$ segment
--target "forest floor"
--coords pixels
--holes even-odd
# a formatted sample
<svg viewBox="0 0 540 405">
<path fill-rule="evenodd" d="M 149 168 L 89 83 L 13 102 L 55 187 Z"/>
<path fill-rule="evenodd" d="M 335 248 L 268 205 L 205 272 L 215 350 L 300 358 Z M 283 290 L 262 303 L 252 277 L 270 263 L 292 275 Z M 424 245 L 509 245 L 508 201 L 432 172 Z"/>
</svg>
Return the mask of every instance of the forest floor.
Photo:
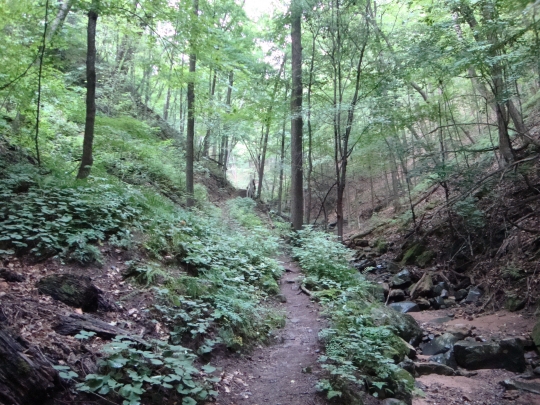
<svg viewBox="0 0 540 405">
<path fill-rule="evenodd" d="M 222 369 L 222 379 L 218 386 L 220 394 L 217 400 L 217 405 L 235 405 L 239 404 L 260 405 L 265 404 L 280 405 L 321 405 L 327 402 L 316 390 L 317 381 L 322 371 L 317 359 L 322 348 L 318 339 L 318 333 L 325 325 L 325 320 L 320 317 L 319 308 L 299 287 L 300 268 L 289 257 L 285 256 L 280 258 L 286 270 L 280 282 L 281 302 L 276 306 L 286 314 L 286 322 L 285 327 L 276 331 L 269 346 L 259 346 L 249 354 L 223 358 L 213 364 Z"/>
</svg>

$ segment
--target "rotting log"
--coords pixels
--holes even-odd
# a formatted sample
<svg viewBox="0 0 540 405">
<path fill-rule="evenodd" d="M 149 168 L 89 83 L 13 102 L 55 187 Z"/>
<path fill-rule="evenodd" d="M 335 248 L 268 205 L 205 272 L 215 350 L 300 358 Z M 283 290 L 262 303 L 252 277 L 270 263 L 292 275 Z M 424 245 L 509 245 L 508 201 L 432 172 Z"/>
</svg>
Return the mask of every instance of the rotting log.
<svg viewBox="0 0 540 405">
<path fill-rule="evenodd" d="M 58 384 L 58 373 L 37 347 L 30 346 L 0 322 L 0 403 L 11 405 L 28 405 L 43 404 L 51 396 Z"/>
<path fill-rule="evenodd" d="M 25 281 L 25 276 L 8 269 L 4 268 L 0 268 L 0 278 L 3 279 L 8 282 L 21 282 Z"/>
<path fill-rule="evenodd" d="M 99 309 L 105 311 L 114 311 L 118 309 L 112 300 L 104 295 L 102 291 L 93 284 L 90 277 L 82 276 L 71 274 L 54 274 L 56 275 L 47 276 L 39 280 L 36 284 L 38 291 L 42 294 L 48 295 L 55 299 L 75 308 L 80 308 L 86 312 L 94 312 Z"/>
<path fill-rule="evenodd" d="M 150 347 L 150 344 L 138 336 L 134 335 L 129 331 L 112 325 L 87 314 L 71 314 L 68 316 L 59 316 L 57 324 L 54 326 L 54 330 L 61 335 L 75 335 L 81 332 L 82 330 L 96 333 L 96 335 L 104 339 L 111 339 L 117 336 L 124 336 L 136 342 Z"/>
</svg>

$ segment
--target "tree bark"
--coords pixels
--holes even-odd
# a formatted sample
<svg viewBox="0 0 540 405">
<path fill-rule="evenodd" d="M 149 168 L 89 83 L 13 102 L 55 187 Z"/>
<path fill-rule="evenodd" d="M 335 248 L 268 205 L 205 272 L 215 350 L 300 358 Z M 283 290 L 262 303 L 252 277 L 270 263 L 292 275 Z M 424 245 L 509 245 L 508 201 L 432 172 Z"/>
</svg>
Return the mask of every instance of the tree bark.
<svg viewBox="0 0 540 405">
<path fill-rule="evenodd" d="M 210 126 L 209 126 L 203 141 L 203 149 L 202 154 L 204 157 L 208 157 L 210 148 L 210 143 L 211 131 Z M 213 76 L 210 86 L 209 97 L 209 101 L 213 101 L 215 93 L 216 84 L 217 78 L 217 71 L 215 70 L 214 69 Z"/>
<path fill-rule="evenodd" d="M 294 230 L 301 230 L 303 223 L 303 159 L 302 136 L 303 130 L 302 107 L 302 55 L 301 32 L 301 23 L 302 11 L 301 0 L 293 0 L 291 6 L 291 33 L 292 55 L 292 67 L 291 120 L 291 221 Z"/>
<path fill-rule="evenodd" d="M 194 206 L 194 149 L 195 127 L 195 83 L 196 59 L 194 39 L 191 37 L 191 49 L 189 57 L 189 65 L 190 79 L 188 83 L 187 96 L 187 123 L 186 146 L 186 191 L 187 195 L 186 204 L 188 208 Z M 198 18 L 198 0 L 193 0 L 193 10 L 194 18 Z"/>
<path fill-rule="evenodd" d="M 96 109 L 95 97 L 96 87 L 96 71 L 95 67 L 96 53 L 96 28 L 98 15 L 96 11 L 92 9 L 88 13 L 87 40 L 87 58 L 86 62 L 87 78 L 86 113 L 85 130 L 83 144 L 83 150 L 81 162 L 77 176 L 78 179 L 86 179 L 90 173 L 93 162 L 93 144 Z"/>
<path fill-rule="evenodd" d="M 73 4 L 74 0 L 66 0 L 60 4 L 60 8 L 56 16 L 51 25 L 46 37 L 46 42 L 50 42 L 56 32 L 61 26 L 65 20 L 70 11 Z"/>
<path fill-rule="evenodd" d="M 29 346 L 0 322 L 0 403 L 12 405 L 32 405 L 45 403 L 55 389 L 55 385 L 59 384 L 57 372 L 37 347 Z"/>
</svg>

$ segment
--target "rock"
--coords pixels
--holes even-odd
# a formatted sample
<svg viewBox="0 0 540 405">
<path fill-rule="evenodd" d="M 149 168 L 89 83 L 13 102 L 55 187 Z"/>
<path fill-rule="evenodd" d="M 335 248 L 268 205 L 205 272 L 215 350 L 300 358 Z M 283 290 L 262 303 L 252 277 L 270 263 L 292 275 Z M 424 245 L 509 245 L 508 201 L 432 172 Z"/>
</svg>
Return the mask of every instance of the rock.
<svg viewBox="0 0 540 405">
<path fill-rule="evenodd" d="M 376 262 L 372 259 L 367 258 L 369 259 L 364 259 L 353 263 L 353 267 L 359 271 L 363 271 L 367 268 L 373 268 L 373 270 L 376 270 Z"/>
<path fill-rule="evenodd" d="M 457 342 L 454 346 L 454 351 L 457 364 L 461 367 L 468 369 L 488 369 L 492 368 L 499 369 L 504 369 L 516 372 L 523 372 L 526 367 L 526 363 L 523 348 L 516 339 L 505 339 L 498 342 L 471 342 L 464 340 Z"/>
<path fill-rule="evenodd" d="M 456 301 L 460 301 L 464 299 L 468 294 L 467 290 L 463 289 L 461 289 L 455 292 L 455 297 Z"/>
<path fill-rule="evenodd" d="M 409 247 L 403 254 L 401 261 L 403 265 L 411 264 L 415 264 L 416 263 L 418 258 L 423 254 L 426 249 L 426 247 L 420 243 L 415 243 Z"/>
<path fill-rule="evenodd" d="M 423 268 L 431 262 L 435 256 L 434 252 L 430 250 L 426 250 L 416 258 L 415 262 L 419 267 Z"/>
<path fill-rule="evenodd" d="M 540 383 L 533 381 L 524 381 L 514 380 L 508 379 L 510 380 L 505 380 L 500 383 L 508 390 L 520 390 L 529 392 L 537 394 L 540 394 Z"/>
<path fill-rule="evenodd" d="M 426 310 L 430 308 L 431 306 L 430 302 L 426 299 L 422 298 L 418 299 L 416 301 L 421 311 L 422 310 Z"/>
<path fill-rule="evenodd" d="M 469 291 L 467 296 L 465 300 L 466 303 L 476 303 L 482 295 L 482 291 L 477 287 L 472 287 Z"/>
<path fill-rule="evenodd" d="M 454 335 L 450 333 L 446 333 L 434 339 L 430 342 L 421 346 L 422 352 L 425 355 L 435 355 L 449 351 L 456 342 L 461 340 Z"/>
<path fill-rule="evenodd" d="M 540 367 L 536 367 L 533 371 L 534 374 L 539 375 L 540 375 Z"/>
<path fill-rule="evenodd" d="M 389 293 L 385 290 L 385 286 L 382 284 L 371 284 L 368 289 L 369 293 L 380 302 L 385 302 L 385 296 Z"/>
<path fill-rule="evenodd" d="M 414 358 L 417 356 L 417 352 L 415 348 L 407 342 L 401 338 L 399 338 L 401 342 L 402 342 L 406 353 L 405 353 L 408 358 Z"/>
<path fill-rule="evenodd" d="M 432 295 L 433 283 L 431 275 L 425 273 L 422 277 L 410 292 L 412 298 L 425 297 L 431 297 Z"/>
<path fill-rule="evenodd" d="M 415 373 L 415 364 L 412 360 L 408 359 L 406 359 L 404 360 L 398 364 L 398 368 L 399 367 L 407 371 L 408 372 L 412 375 L 416 374 Z"/>
<path fill-rule="evenodd" d="M 515 295 L 507 295 L 504 305 L 505 309 L 506 309 L 511 312 L 514 312 L 520 310 L 524 308 L 527 302 L 527 299 L 523 297 L 519 297 Z"/>
<path fill-rule="evenodd" d="M 422 330 L 414 318 L 407 314 L 400 313 L 391 308 L 385 307 L 377 307 L 372 309 L 372 315 L 374 323 L 377 326 L 389 325 L 395 329 L 397 335 L 414 346 L 419 342 L 422 336 Z"/>
<path fill-rule="evenodd" d="M 404 269 L 395 275 L 392 279 L 392 283 L 393 287 L 400 288 L 398 287 L 405 288 L 408 286 L 412 283 L 411 275 L 409 271 L 410 270 Z"/>
<path fill-rule="evenodd" d="M 392 261 L 388 261 L 387 263 L 386 261 L 386 269 L 390 272 L 394 274 L 398 273 L 400 270 L 400 269 L 399 265 Z"/>
<path fill-rule="evenodd" d="M 446 333 L 449 333 L 455 336 L 458 340 L 462 340 L 464 339 L 471 334 L 472 329 L 471 327 L 464 324 L 454 324 L 456 325 L 451 325 L 446 328 Z"/>
<path fill-rule="evenodd" d="M 442 291 L 446 289 L 446 283 L 444 282 L 440 282 L 433 286 L 433 292 L 435 296 L 439 296 L 440 295 Z"/>
<path fill-rule="evenodd" d="M 431 305 L 434 309 L 440 309 L 442 305 L 443 306 L 445 305 L 444 300 L 444 299 L 439 296 L 429 300 L 429 301 Z"/>
<path fill-rule="evenodd" d="M 281 294 L 277 294 L 276 297 L 277 300 L 282 303 L 286 303 L 287 301 L 287 297 L 285 295 Z"/>
<path fill-rule="evenodd" d="M 443 289 L 440 294 L 440 297 L 444 299 L 447 299 L 449 296 L 448 291 L 445 289 Z"/>
<path fill-rule="evenodd" d="M 390 291 L 388 298 L 394 301 L 401 301 L 405 300 L 405 293 L 403 290 L 397 289 L 395 289 Z"/>
<path fill-rule="evenodd" d="M 397 302 L 387 305 L 391 308 L 398 312 L 403 313 L 415 312 L 419 312 L 420 310 L 417 304 L 413 302 L 405 301 L 403 302 Z M 391 292 L 396 291 L 396 290 L 391 290 L 393 291 Z"/>
<path fill-rule="evenodd" d="M 432 362 L 445 365 L 452 368 L 453 369 L 457 369 L 458 367 L 457 363 L 455 359 L 453 347 L 451 349 L 444 353 L 439 354 L 432 356 L 427 361 Z"/>
<path fill-rule="evenodd" d="M 536 347 L 540 349 L 540 321 L 537 321 L 537 322 L 534 327 L 531 334 L 531 337 Z"/>
<path fill-rule="evenodd" d="M 388 398 L 384 400 L 383 400 L 381 404 L 382 405 L 407 405 L 406 403 L 398 399 L 392 398 Z"/>
<path fill-rule="evenodd" d="M 450 297 L 447 299 L 443 299 L 444 305 L 447 309 L 448 308 L 452 307 L 456 305 L 456 301 L 455 301 L 454 297 Z"/>
<path fill-rule="evenodd" d="M 456 374 L 454 369 L 443 364 L 432 362 L 428 362 L 426 363 L 415 363 L 415 368 L 416 376 L 420 376 L 424 375 L 433 374 L 449 376 L 452 376 Z"/>
</svg>

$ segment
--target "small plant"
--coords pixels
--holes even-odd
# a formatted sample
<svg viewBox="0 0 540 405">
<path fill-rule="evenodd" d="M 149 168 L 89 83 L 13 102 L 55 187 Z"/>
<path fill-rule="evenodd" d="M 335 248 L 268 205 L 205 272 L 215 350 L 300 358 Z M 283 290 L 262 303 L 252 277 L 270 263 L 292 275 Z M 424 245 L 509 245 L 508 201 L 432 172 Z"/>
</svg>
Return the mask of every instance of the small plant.
<svg viewBox="0 0 540 405">
<path fill-rule="evenodd" d="M 101 395 L 116 395 L 122 397 L 124 405 L 139 405 L 144 395 L 151 392 L 158 392 L 162 389 L 169 390 L 170 395 L 178 395 L 182 400 L 182 405 L 194 405 L 199 400 L 207 400 L 218 395 L 212 388 L 212 384 L 220 379 L 210 375 L 216 368 L 206 364 L 199 369 L 195 366 L 196 355 L 186 348 L 157 340 L 152 341 L 152 350 L 143 350 L 138 348 L 136 343 L 122 337 L 117 337 L 109 344 L 103 347 L 105 357 L 100 363 L 100 372 L 96 374 L 90 374 L 86 376 L 85 381 L 77 385 L 78 390 L 86 392 L 95 392 Z"/>
</svg>

